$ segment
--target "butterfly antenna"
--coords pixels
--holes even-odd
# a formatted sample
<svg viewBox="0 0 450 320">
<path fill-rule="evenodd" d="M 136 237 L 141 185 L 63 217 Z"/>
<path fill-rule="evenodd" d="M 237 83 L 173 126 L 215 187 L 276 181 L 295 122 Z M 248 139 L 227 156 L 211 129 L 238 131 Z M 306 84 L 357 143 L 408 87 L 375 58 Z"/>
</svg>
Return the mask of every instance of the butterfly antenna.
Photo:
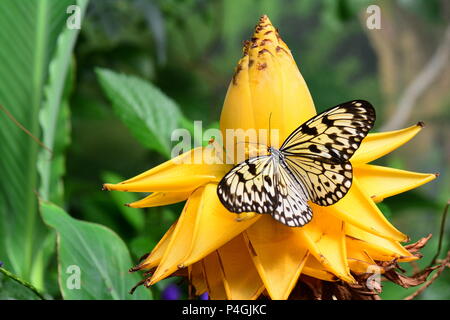
<svg viewBox="0 0 450 320">
<path fill-rule="evenodd" d="M 269 147 L 271 147 L 271 121 L 272 111 L 269 116 L 269 131 L 268 135 L 270 136 L 268 136 L 269 142 Z"/>
</svg>

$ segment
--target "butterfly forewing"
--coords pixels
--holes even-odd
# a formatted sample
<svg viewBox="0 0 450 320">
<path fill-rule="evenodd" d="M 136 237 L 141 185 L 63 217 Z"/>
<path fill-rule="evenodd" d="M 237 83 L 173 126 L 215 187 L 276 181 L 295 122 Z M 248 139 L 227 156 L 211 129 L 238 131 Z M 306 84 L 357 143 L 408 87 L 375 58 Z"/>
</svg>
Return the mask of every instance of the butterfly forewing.
<svg viewBox="0 0 450 320">
<path fill-rule="evenodd" d="M 354 100 L 356 101 L 347 102 L 325 111 L 317 115 L 306 122 L 296 129 L 284 142 L 280 149 L 284 154 L 314 159 L 328 163 L 342 163 L 349 160 L 361 143 L 364 138 L 372 127 L 375 120 L 375 112 L 372 106 L 369 102 L 362 100 Z"/>
<path fill-rule="evenodd" d="M 306 122 L 293 132 L 285 141 L 280 150 L 285 156 L 287 166 L 308 190 L 309 197 L 314 203 L 324 206 L 333 205 L 347 193 L 352 183 L 352 167 L 349 159 L 359 147 L 362 141 L 374 124 L 375 118 L 375 111 L 369 102 L 362 100 L 355 100 L 336 106 L 317 115 Z"/>
<path fill-rule="evenodd" d="M 275 211 L 276 199 L 276 195 L 275 184 L 273 180 L 275 176 L 275 167 L 271 156 L 260 156 L 246 160 L 234 167 L 231 171 L 226 174 L 218 185 L 218 195 L 222 203 L 229 211 L 237 213 L 246 212 L 269 213 Z"/>
<path fill-rule="evenodd" d="M 302 226 L 311 220 L 312 212 L 307 203 L 307 192 L 302 185 L 298 183 L 296 179 L 286 166 L 282 165 L 278 165 L 278 161 L 271 156 L 262 156 L 249 159 L 239 164 L 228 173 L 224 177 L 218 185 L 218 195 L 222 203 L 229 211 L 237 213 L 245 212 L 268 213 L 272 215 L 278 221 L 289 226 Z"/>
</svg>

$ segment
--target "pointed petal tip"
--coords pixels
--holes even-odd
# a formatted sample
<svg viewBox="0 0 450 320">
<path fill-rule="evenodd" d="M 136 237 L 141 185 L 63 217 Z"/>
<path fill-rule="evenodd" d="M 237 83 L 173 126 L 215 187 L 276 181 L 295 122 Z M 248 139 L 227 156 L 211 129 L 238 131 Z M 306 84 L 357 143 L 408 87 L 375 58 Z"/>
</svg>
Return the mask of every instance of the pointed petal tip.
<svg viewBox="0 0 450 320">
<path fill-rule="evenodd" d="M 160 280 L 161 280 L 160 277 L 156 278 L 150 277 L 152 278 L 147 279 L 146 283 L 145 284 L 146 287 L 149 287 L 153 285 Z"/>
<path fill-rule="evenodd" d="M 144 286 L 148 288 L 152 286 L 152 285 L 155 283 L 151 281 L 151 278 L 147 279 L 146 279 L 144 283 Z"/>
<path fill-rule="evenodd" d="M 425 126 L 425 123 L 423 121 L 419 121 L 416 125 L 422 128 L 426 127 Z"/>
<path fill-rule="evenodd" d="M 264 14 L 260 17 L 259 22 L 262 23 L 266 21 L 270 19 L 269 18 L 267 14 Z"/>
<path fill-rule="evenodd" d="M 416 254 L 418 255 L 406 256 L 400 256 L 398 259 L 399 262 L 409 262 L 417 260 L 423 257 L 423 255 L 419 253 Z"/>
</svg>

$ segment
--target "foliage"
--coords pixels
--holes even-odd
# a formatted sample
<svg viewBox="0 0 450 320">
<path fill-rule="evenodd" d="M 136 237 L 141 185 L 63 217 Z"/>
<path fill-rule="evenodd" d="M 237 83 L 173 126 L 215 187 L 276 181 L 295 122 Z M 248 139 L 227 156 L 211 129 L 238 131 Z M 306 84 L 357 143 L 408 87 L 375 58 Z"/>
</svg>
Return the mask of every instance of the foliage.
<svg viewBox="0 0 450 320">
<path fill-rule="evenodd" d="M 42 201 L 40 205 L 43 218 L 46 223 L 57 231 L 58 237 L 58 254 L 60 262 L 59 269 L 59 281 L 63 298 L 81 300 L 88 299 L 148 299 L 152 297 L 149 291 L 142 288 L 133 295 L 128 294 L 129 289 L 140 280 L 137 274 L 129 275 L 126 271 L 131 264 L 131 260 L 126 245 L 114 232 L 100 225 L 76 220 L 72 218 L 60 208 L 53 204 Z M 79 288 L 73 283 L 74 288 L 66 284 L 71 282 L 70 278 L 74 273 L 70 272 L 71 265 L 79 268 L 81 277 Z"/>
</svg>

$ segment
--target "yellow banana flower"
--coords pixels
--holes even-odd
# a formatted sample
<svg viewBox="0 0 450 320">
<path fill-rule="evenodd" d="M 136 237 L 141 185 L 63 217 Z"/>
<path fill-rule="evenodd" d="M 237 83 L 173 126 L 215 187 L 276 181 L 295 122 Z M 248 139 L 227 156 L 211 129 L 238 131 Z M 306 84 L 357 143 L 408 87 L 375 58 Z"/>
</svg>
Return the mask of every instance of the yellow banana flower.
<svg viewBox="0 0 450 320">
<path fill-rule="evenodd" d="M 350 160 L 353 167 L 353 183 L 347 195 L 331 207 L 322 207 L 311 203 L 314 219 L 302 228 L 287 227 L 274 220 L 270 215 L 256 215 L 237 222 L 236 214 L 225 210 L 216 193 L 217 184 L 231 168 L 230 164 L 199 164 L 192 160 L 196 151 L 212 159 L 218 156 L 211 146 L 194 149 L 126 181 L 116 184 L 104 184 L 107 190 L 138 192 L 152 192 L 149 196 L 128 206 L 137 208 L 158 206 L 187 201 L 180 216 L 148 256 L 134 270 L 153 270 L 144 283 L 149 286 L 179 271 L 185 271 L 197 294 L 208 292 L 211 299 L 255 299 L 263 293 L 273 299 L 287 299 L 302 276 L 328 281 L 341 281 L 351 284 L 356 282 L 355 275 L 383 271 L 374 261 L 410 261 L 417 258 L 401 245 L 409 238 L 394 227 L 383 215 L 375 204 L 386 198 L 417 187 L 434 179 L 437 175 L 417 173 L 368 164 L 401 146 L 415 136 L 424 126 L 420 123 L 402 130 L 369 134 Z M 251 40 L 246 42 L 243 55 L 238 64 L 226 96 L 219 125 L 224 134 L 226 129 L 267 129 L 270 114 L 272 128 L 278 128 L 281 142 L 298 126 L 317 113 L 307 86 L 289 50 L 267 17 L 262 16 Z"/>
</svg>

